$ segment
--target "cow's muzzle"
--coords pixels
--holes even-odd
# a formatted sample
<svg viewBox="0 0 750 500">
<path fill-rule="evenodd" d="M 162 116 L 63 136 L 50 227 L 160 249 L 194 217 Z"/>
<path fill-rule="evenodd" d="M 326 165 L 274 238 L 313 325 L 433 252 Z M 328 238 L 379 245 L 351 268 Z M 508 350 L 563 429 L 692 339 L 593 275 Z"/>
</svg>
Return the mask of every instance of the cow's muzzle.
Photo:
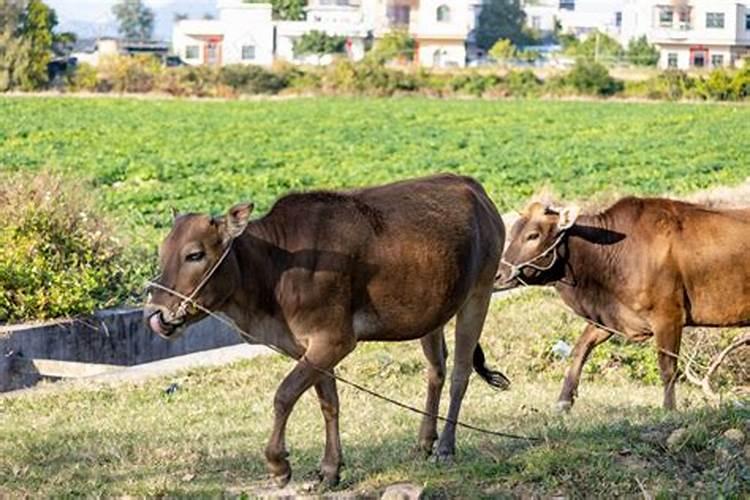
<svg viewBox="0 0 750 500">
<path fill-rule="evenodd" d="M 186 321 L 184 317 L 175 317 L 160 307 L 152 305 L 147 305 L 144 310 L 144 319 L 149 328 L 155 333 L 166 339 L 174 339 L 180 335 L 186 325 Z"/>
</svg>

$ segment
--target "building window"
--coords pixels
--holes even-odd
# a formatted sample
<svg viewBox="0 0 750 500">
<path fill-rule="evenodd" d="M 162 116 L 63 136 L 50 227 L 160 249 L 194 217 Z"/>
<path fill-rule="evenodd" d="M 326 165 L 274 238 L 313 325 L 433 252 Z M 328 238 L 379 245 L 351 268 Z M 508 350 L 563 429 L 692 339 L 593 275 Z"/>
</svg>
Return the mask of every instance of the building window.
<svg viewBox="0 0 750 500">
<path fill-rule="evenodd" d="M 622 24 L 623 16 L 622 12 L 616 12 L 615 15 L 615 24 L 617 28 L 622 27 Z"/>
<path fill-rule="evenodd" d="M 725 28 L 725 13 L 720 13 L 710 12 L 706 14 L 706 28 Z"/>
<path fill-rule="evenodd" d="M 722 67 L 724 64 L 724 56 L 722 55 L 716 55 L 716 54 L 711 56 L 711 61 L 712 67 L 719 68 L 717 67 Z"/>
<path fill-rule="evenodd" d="M 560 0 L 559 4 L 559 8 L 562 10 L 569 10 L 574 11 L 575 9 L 575 0 Z"/>
<path fill-rule="evenodd" d="M 539 16 L 532 16 L 532 28 L 536 30 L 541 30 L 541 17 Z"/>
<path fill-rule="evenodd" d="M 668 53 L 667 60 L 667 64 L 668 68 L 677 68 L 678 66 L 678 54 L 676 53 Z"/>
<path fill-rule="evenodd" d="M 437 12 L 436 17 L 438 22 L 450 22 L 450 8 L 446 5 L 442 5 L 437 8 Z"/>
<path fill-rule="evenodd" d="M 745 21 L 745 29 L 749 31 L 750 31 L 750 14 L 746 14 Z"/>
<path fill-rule="evenodd" d="M 245 60 L 254 60 L 255 58 L 255 46 L 253 45 L 244 45 L 242 48 L 242 59 Z"/>
<path fill-rule="evenodd" d="M 674 12 L 672 8 L 666 7 L 660 9 L 659 16 L 659 23 L 661 27 L 671 27 L 673 24 Z"/>
<path fill-rule="evenodd" d="M 200 49 L 198 45 L 190 45 L 185 47 L 185 58 L 189 60 L 192 59 L 194 60 L 199 58 Z"/>
<path fill-rule="evenodd" d="M 390 24 L 400 26 L 408 26 L 410 21 L 410 7 L 407 5 L 392 5 L 388 5 L 387 12 L 387 16 Z"/>
</svg>

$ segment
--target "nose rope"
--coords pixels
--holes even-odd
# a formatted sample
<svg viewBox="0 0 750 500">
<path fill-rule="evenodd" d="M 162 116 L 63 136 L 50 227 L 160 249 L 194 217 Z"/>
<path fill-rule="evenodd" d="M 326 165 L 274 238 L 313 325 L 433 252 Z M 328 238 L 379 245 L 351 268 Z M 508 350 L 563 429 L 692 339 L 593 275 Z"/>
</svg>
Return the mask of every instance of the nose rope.
<svg viewBox="0 0 750 500">
<path fill-rule="evenodd" d="M 216 319 L 239 334 L 242 338 L 267 347 L 277 353 L 296 361 L 304 363 L 320 374 L 334 379 L 359 391 L 391 404 L 418 414 L 432 418 L 483 434 L 512 439 L 533 442 L 549 441 L 548 437 L 527 436 L 486 429 L 438 414 L 432 414 L 425 411 L 392 398 L 335 374 L 332 370 L 323 369 L 310 362 L 304 355 L 298 359 L 288 352 L 266 341 L 256 338 L 232 322 L 221 316 L 187 296 L 156 282 L 150 282 L 149 285 L 174 295 L 186 302 L 191 302 L 195 308 Z"/>
<path fill-rule="evenodd" d="M 524 268 L 529 267 L 538 271 L 546 271 L 552 268 L 556 263 L 558 259 L 558 255 L 555 251 L 552 261 L 548 265 L 544 266 L 535 264 L 535 262 L 557 249 L 558 246 L 562 241 L 567 232 L 567 229 L 561 232 L 552 245 L 533 258 L 518 264 L 514 264 L 507 261 L 502 257 L 500 263 L 510 267 L 512 274 L 512 278 L 518 278 Z"/>
</svg>

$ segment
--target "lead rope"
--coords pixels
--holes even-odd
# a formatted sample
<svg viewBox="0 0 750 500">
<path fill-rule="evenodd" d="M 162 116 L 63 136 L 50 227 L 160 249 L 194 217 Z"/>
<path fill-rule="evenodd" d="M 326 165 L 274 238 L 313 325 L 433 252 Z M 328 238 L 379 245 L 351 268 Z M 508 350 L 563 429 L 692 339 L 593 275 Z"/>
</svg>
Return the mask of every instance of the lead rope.
<svg viewBox="0 0 750 500">
<path fill-rule="evenodd" d="M 284 350 L 270 343 L 260 340 L 238 327 L 235 323 L 212 311 L 194 300 L 195 290 L 189 297 L 156 282 L 150 281 L 149 285 L 169 293 L 183 300 L 183 303 L 188 303 L 197 309 L 214 318 L 238 333 L 241 337 L 267 347 L 279 354 L 297 361 L 302 361 L 319 373 L 334 379 L 359 391 L 399 407 L 421 415 L 429 417 L 483 434 L 511 439 L 538 442 L 549 440 L 545 438 L 520 435 L 498 431 L 490 430 L 437 414 L 431 414 L 420 409 L 384 395 L 366 387 L 337 375 L 332 371 L 321 368 L 313 364 L 304 356 L 299 360 Z"/>
</svg>

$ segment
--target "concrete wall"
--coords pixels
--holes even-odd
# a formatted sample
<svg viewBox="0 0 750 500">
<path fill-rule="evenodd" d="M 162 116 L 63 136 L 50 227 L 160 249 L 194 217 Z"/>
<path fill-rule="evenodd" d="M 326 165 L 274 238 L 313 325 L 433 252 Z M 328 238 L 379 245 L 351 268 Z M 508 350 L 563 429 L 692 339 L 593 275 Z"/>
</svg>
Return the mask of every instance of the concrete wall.
<svg viewBox="0 0 750 500">
<path fill-rule="evenodd" d="M 40 378 L 25 372 L 30 359 L 41 359 L 130 366 L 200 351 L 242 343 L 242 339 L 231 329 L 216 320 L 210 318 L 193 325 L 179 338 L 173 341 L 162 339 L 147 329 L 143 321 L 141 309 L 129 310 L 111 310 L 99 312 L 93 317 L 82 320 L 57 322 L 38 325 L 23 325 L 0 328 L 0 391 L 6 391 L 34 384 Z"/>
</svg>

